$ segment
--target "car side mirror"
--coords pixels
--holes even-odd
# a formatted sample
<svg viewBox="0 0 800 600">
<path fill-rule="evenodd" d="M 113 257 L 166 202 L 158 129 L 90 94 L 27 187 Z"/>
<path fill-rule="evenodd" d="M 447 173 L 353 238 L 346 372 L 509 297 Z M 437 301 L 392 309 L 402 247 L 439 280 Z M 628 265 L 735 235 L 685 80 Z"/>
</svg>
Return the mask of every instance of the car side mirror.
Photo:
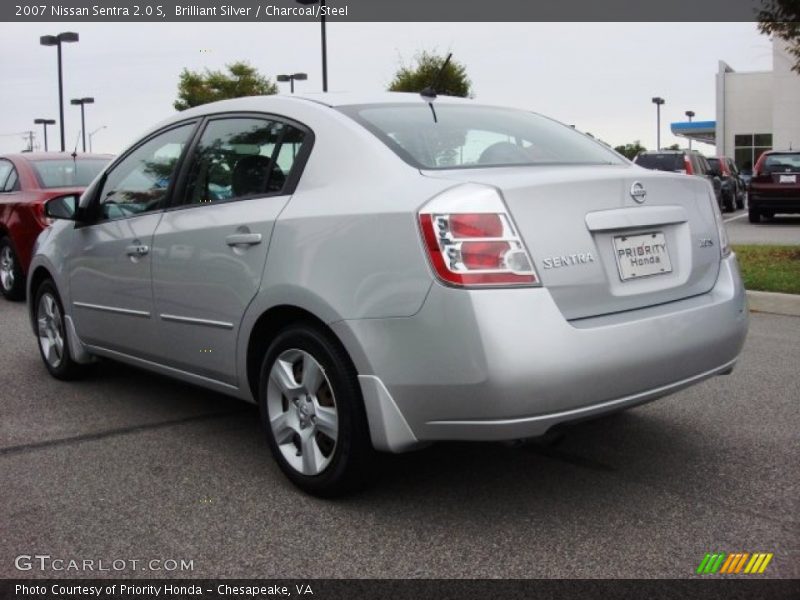
<svg viewBox="0 0 800 600">
<path fill-rule="evenodd" d="M 77 221 L 77 210 L 79 198 L 78 194 L 68 194 L 55 197 L 47 201 L 44 206 L 45 216 L 51 219 L 68 220 Z"/>
</svg>

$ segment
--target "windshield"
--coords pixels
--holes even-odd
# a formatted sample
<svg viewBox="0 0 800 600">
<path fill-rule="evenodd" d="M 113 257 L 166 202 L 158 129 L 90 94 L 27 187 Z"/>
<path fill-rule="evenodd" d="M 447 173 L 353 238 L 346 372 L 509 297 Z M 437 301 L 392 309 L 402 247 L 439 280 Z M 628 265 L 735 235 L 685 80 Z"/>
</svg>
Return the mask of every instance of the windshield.
<svg viewBox="0 0 800 600">
<path fill-rule="evenodd" d="M 670 153 L 668 154 L 641 154 L 637 156 L 634 162 L 638 165 L 648 169 L 666 171 L 676 171 L 685 169 L 684 158 L 682 154 Z"/>
<path fill-rule="evenodd" d="M 409 164 L 422 169 L 442 169 L 552 164 L 624 164 L 623 160 L 611 150 L 569 127 L 537 114 L 518 110 L 480 106 L 420 102 L 419 104 L 391 104 L 346 106 L 339 109 L 371 131 Z"/>
<path fill-rule="evenodd" d="M 42 188 L 81 187 L 86 187 L 102 170 L 108 163 L 110 159 L 101 159 L 97 158 L 87 159 L 70 159 L 42 160 L 35 160 L 31 161 L 40 184 Z"/>
</svg>

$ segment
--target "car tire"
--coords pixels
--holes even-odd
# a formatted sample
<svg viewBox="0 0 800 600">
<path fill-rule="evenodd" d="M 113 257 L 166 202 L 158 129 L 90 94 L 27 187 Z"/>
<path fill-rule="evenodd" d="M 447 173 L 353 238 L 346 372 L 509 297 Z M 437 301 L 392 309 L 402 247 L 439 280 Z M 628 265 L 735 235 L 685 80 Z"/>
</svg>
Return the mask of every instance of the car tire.
<svg viewBox="0 0 800 600">
<path fill-rule="evenodd" d="M 737 197 L 736 202 L 736 209 L 739 210 L 743 210 L 745 207 L 745 195 L 746 194 L 742 193 Z"/>
<path fill-rule="evenodd" d="M 755 208 L 751 207 L 748 210 L 748 218 L 750 223 L 759 223 L 761 219 L 761 215 L 759 210 Z"/>
<path fill-rule="evenodd" d="M 59 294 L 53 281 L 48 279 L 41 283 L 35 292 L 35 298 L 33 306 L 38 348 L 45 366 L 52 376 L 61 380 L 71 380 L 79 378 L 86 373 L 88 365 L 76 363 L 72 358 L 67 337 L 63 307 Z"/>
<path fill-rule="evenodd" d="M 728 194 L 723 194 L 723 212 L 735 212 L 735 204 L 734 193 Z"/>
<path fill-rule="evenodd" d="M 310 494 L 321 497 L 334 497 L 354 491 L 368 481 L 375 459 L 362 396 L 355 368 L 346 352 L 333 336 L 312 325 L 299 323 L 290 326 L 278 334 L 268 348 L 261 365 L 259 387 L 259 402 L 261 418 L 272 454 L 283 472 L 297 487 Z"/>
<path fill-rule="evenodd" d="M 773 219 L 775 216 L 775 212 L 773 211 L 765 211 L 761 214 L 766 218 L 769 219 Z"/>
<path fill-rule="evenodd" d="M 25 293 L 25 278 L 16 253 L 9 237 L 2 237 L 0 240 L 0 293 L 9 300 L 23 300 Z"/>
</svg>

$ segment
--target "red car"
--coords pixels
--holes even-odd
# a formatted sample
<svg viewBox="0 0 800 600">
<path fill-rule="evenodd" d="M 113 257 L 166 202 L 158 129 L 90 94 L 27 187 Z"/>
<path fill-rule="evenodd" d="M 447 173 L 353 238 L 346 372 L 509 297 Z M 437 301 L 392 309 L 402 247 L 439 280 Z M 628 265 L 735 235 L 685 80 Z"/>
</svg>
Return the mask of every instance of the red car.
<svg viewBox="0 0 800 600">
<path fill-rule="evenodd" d="M 6 298 L 14 300 L 24 298 L 25 279 L 34 243 L 40 232 L 49 225 L 44 215 L 44 203 L 55 196 L 76 192 L 80 193 L 98 175 L 111 159 L 111 155 L 52 153 L 29 153 L 0 156 L 0 291 Z"/>
<path fill-rule="evenodd" d="M 800 151 L 773 151 L 764 152 L 755 165 L 749 187 L 748 199 L 749 219 L 750 223 L 758 223 L 762 217 L 771 218 L 777 213 L 800 213 Z"/>
</svg>

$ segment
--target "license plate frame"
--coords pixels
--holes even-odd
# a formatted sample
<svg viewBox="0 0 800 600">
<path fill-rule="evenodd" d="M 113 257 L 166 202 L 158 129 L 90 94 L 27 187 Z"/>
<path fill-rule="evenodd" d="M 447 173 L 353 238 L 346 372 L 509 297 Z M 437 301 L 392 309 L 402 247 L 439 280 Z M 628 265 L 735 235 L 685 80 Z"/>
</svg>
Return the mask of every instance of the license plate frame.
<svg viewBox="0 0 800 600">
<path fill-rule="evenodd" d="M 665 234 L 661 231 L 651 231 L 649 232 L 626 235 L 617 235 L 612 238 L 612 245 L 619 275 L 622 282 L 669 274 L 673 270 Z"/>
</svg>

